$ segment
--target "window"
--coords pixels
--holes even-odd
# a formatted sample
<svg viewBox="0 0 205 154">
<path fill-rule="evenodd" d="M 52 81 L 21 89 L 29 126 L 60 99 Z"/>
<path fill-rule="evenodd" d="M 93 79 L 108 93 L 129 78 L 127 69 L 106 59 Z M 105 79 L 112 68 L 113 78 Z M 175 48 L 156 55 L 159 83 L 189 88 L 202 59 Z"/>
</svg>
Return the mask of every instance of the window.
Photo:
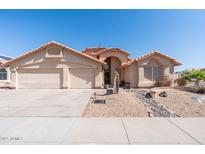
<svg viewBox="0 0 205 154">
<path fill-rule="evenodd" d="M 47 51 L 45 57 L 48 58 L 63 58 L 62 50 L 58 48 L 51 48 L 47 49 Z"/>
<path fill-rule="evenodd" d="M 152 66 L 148 67 L 144 67 L 144 77 L 149 80 L 153 81 L 160 80 L 162 75 L 162 71 L 160 67 L 157 67 Z"/>
<path fill-rule="evenodd" d="M 153 80 L 155 80 L 156 81 L 161 79 L 162 75 L 162 71 L 160 67 L 153 67 Z"/>
<path fill-rule="evenodd" d="M 0 80 L 7 80 L 7 72 L 4 68 L 0 68 Z"/>
<path fill-rule="evenodd" d="M 48 50 L 48 54 L 51 55 L 60 55 L 60 50 L 57 48 L 52 48 Z"/>
<path fill-rule="evenodd" d="M 149 80 L 152 80 L 152 67 L 144 67 L 144 77 Z"/>
</svg>

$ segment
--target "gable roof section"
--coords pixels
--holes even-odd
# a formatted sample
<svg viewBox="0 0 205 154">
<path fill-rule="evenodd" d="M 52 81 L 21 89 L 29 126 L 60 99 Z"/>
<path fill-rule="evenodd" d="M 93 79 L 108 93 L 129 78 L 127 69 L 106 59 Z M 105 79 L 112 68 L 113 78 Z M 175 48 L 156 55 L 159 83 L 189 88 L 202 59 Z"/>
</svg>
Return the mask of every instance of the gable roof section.
<svg viewBox="0 0 205 154">
<path fill-rule="evenodd" d="M 136 61 L 140 61 L 150 57 L 150 56 L 157 55 L 169 60 L 176 66 L 182 65 L 183 64 L 179 62 L 175 59 L 169 56 L 158 51 L 153 51 L 153 52 L 146 54 L 135 59 Z"/>
<path fill-rule="evenodd" d="M 44 49 L 50 46 L 54 45 L 58 47 L 72 51 L 74 53 L 79 55 L 80 56 L 85 57 L 89 59 L 102 64 L 106 64 L 106 63 L 102 61 L 92 57 L 86 54 L 79 52 L 78 51 L 67 46 L 57 42 L 53 41 L 49 42 L 48 43 L 41 46 L 28 52 L 27 52 L 24 54 L 18 57 L 3 64 L 3 65 L 7 65 L 12 64 L 21 60 L 22 59 L 32 55 L 36 54 L 40 52 Z"/>
<path fill-rule="evenodd" d="M 137 61 L 138 62 L 150 57 L 154 55 L 157 55 L 169 60 L 176 66 L 182 65 L 183 64 L 179 62 L 175 59 L 170 57 L 169 56 L 158 51 L 154 51 L 152 52 L 151 52 L 142 56 L 139 57 L 133 60 L 129 61 L 128 62 L 123 64 L 122 66 L 123 68 L 129 66 L 130 65 L 135 61 Z"/>
</svg>

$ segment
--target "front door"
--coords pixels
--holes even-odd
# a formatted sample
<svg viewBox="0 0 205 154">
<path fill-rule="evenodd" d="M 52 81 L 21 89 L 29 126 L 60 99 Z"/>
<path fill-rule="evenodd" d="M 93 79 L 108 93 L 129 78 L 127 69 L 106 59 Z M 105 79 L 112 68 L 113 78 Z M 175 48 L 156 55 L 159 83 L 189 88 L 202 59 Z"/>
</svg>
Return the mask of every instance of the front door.
<svg viewBox="0 0 205 154">
<path fill-rule="evenodd" d="M 110 70 L 109 69 L 105 69 L 104 74 L 104 83 L 107 84 L 111 84 L 110 77 Z"/>
</svg>

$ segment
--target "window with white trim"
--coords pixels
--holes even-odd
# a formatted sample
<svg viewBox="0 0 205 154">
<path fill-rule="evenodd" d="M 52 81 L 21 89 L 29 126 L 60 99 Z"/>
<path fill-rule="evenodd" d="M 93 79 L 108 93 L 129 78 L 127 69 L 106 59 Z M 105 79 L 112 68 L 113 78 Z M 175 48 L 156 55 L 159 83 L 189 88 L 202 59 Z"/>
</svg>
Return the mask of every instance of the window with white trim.
<svg viewBox="0 0 205 154">
<path fill-rule="evenodd" d="M 48 55 L 60 55 L 61 54 L 61 50 L 60 50 L 57 48 L 52 48 L 48 49 Z"/>
<path fill-rule="evenodd" d="M 2 68 L 0 68 L 0 80 L 7 80 L 7 73 L 6 69 Z"/>
<path fill-rule="evenodd" d="M 47 49 L 45 57 L 48 58 L 63 58 L 62 49 L 58 48 L 50 48 L 48 49 Z"/>
</svg>

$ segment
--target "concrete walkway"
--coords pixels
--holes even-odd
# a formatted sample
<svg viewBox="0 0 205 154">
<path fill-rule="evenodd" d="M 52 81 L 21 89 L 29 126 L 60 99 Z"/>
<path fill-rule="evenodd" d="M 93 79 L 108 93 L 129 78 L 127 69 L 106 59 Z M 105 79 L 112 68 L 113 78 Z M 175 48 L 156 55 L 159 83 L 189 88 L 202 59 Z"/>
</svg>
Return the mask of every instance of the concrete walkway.
<svg viewBox="0 0 205 154">
<path fill-rule="evenodd" d="M 205 144 L 205 118 L 52 118 L 34 117 L 36 118 L 28 117 L 22 117 L 20 118 L 0 118 L 0 144 Z"/>
</svg>

